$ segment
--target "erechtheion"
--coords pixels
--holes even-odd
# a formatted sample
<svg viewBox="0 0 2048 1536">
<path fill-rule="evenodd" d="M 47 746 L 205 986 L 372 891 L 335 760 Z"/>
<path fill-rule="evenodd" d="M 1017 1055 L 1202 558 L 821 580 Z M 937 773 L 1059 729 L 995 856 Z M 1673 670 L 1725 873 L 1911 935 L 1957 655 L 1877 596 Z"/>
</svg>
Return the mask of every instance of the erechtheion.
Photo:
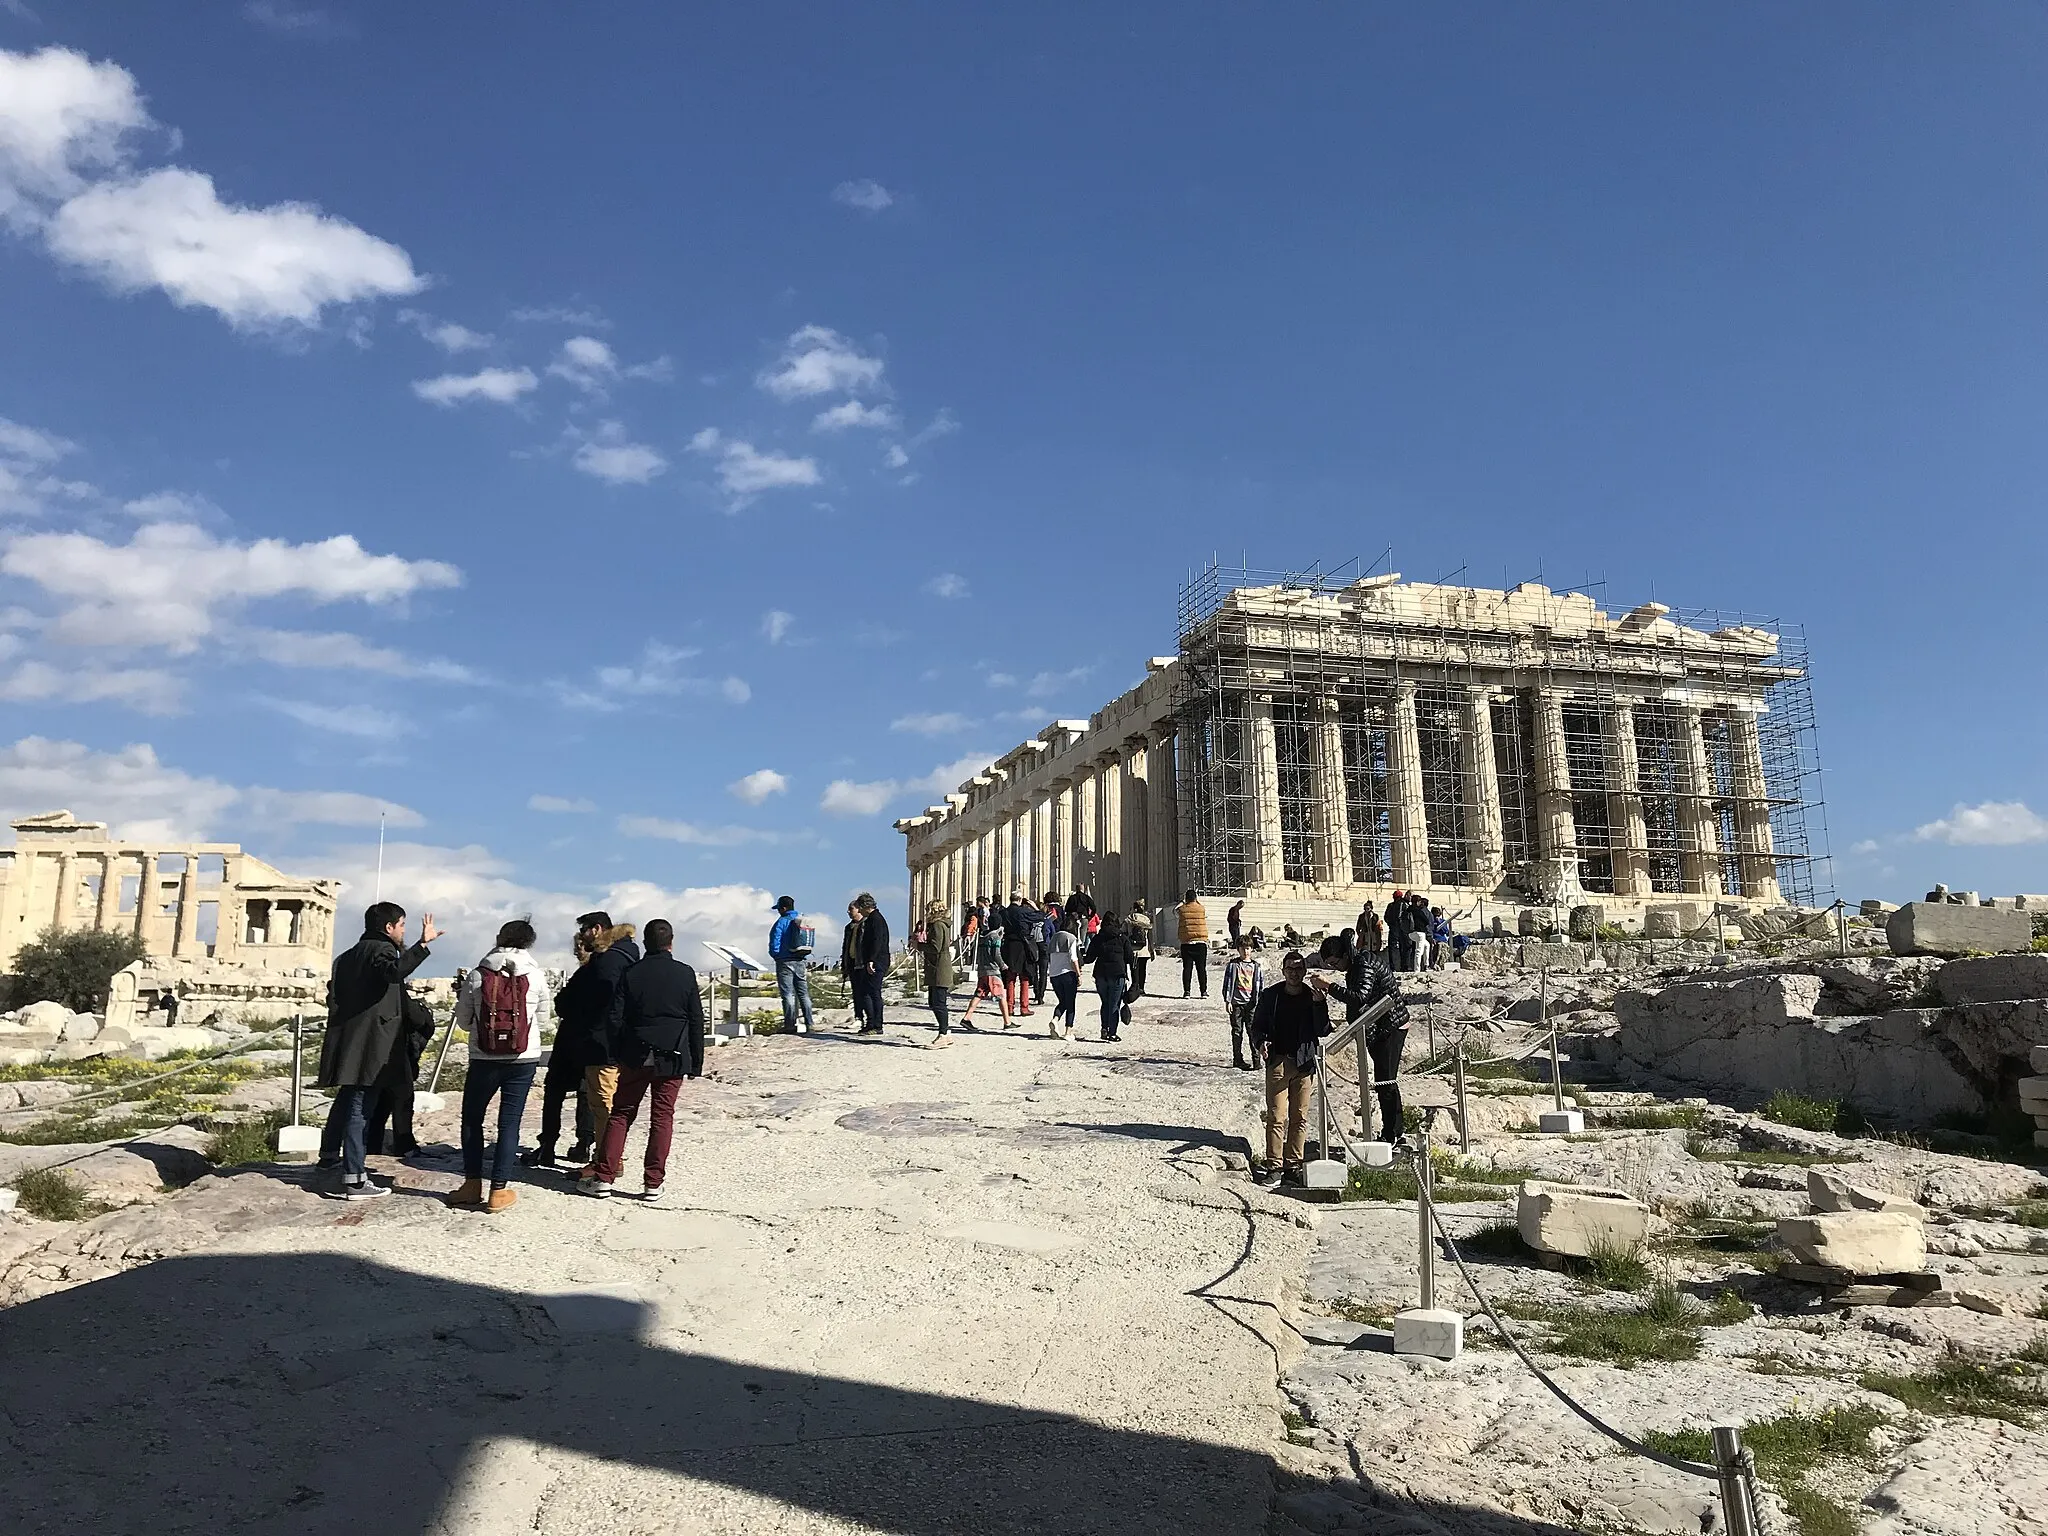
<svg viewBox="0 0 2048 1536">
<path fill-rule="evenodd" d="M 1806 828 L 1817 782 L 1810 692 L 1795 632 L 1641 605 L 1614 619 L 1589 596 L 1527 583 L 1505 590 L 1406 582 L 1392 574 L 1343 583 L 1300 576 L 1229 585 L 1212 565 L 1183 589 L 1179 653 L 1150 660 L 1145 679 L 1085 720 L 1058 720 L 918 816 L 902 819 L 915 904 L 1090 886 L 1100 904 L 1166 906 L 1186 888 L 1247 903 L 1247 922 L 1334 925 L 1400 887 L 1451 909 L 1592 904 L 1627 922 L 1655 902 L 1767 907 L 1814 898 Z"/>
<path fill-rule="evenodd" d="M 66 809 L 15 820 L 13 850 L 0 850 L 0 973 L 11 969 L 20 947 L 49 928 L 134 932 L 150 955 L 183 960 L 212 959 L 282 973 L 311 965 L 323 976 L 330 960 L 339 881 L 293 878 L 230 843 L 164 843 L 149 839 L 111 839 L 104 823 L 79 821 Z"/>
</svg>

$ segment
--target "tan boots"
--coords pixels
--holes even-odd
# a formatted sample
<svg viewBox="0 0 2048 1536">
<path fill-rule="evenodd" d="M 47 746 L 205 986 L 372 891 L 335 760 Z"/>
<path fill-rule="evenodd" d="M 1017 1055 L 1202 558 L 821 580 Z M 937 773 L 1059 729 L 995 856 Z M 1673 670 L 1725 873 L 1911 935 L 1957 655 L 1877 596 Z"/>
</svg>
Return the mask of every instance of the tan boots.
<svg viewBox="0 0 2048 1536">
<path fill-rule="evenodd" d="M 492 1189 L 487 1195 L 482 1180 L 465 1180 L 456 1192 L 446 1197 L 447 1204 L 456 1209 L 478 1210 L 495 1215 L 517 1204 L 517 1195 L 509 1188 Z"/>
</svg>

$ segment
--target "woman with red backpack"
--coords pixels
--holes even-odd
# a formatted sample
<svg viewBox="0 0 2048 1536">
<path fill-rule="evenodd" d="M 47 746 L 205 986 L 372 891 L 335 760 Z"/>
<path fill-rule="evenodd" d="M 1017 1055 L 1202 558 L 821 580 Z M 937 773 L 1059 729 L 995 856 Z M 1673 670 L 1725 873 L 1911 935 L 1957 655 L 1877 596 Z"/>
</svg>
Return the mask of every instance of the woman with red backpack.
<svg viewBox="0 0 2048 1536">
<path fill-rule="evenodd" d="M 464 1182 L 447 1200 L 451 1206 L 496 1214 L 517 1203 L 510 1185 L 517 1154 L 524 1108 L 542 1055 L 542 1032 L 551 1004 L 546 976 L 530 951 L 536 936 L 532 924 L 522 919 L 502 924 L 494 947 L 466 977 L 456 1003 L 453 1028 L 469 1035 L 469 1058 L 460 1119 Z M 489 1195 L 484 1190 L 485 1158 L 484 1120 L 494 1096 L 498 1101 L 497 1139 L 493 1151 Z"/>
</svg>

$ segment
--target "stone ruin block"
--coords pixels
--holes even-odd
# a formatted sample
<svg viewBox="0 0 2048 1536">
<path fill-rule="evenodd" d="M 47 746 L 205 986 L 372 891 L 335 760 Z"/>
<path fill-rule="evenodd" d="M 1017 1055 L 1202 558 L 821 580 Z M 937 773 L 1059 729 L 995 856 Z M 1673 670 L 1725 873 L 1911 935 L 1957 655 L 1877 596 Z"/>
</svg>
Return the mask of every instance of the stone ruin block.
<svg viewBox="0 0 2048 1536">
<path fill-rule="evenodd" d="M 1920 1220 L 1898 1211 L 1847 1211 L 1781 1219 L 1777 1226 L 1777 1240 L 1795 1264 L 1860 1276 L 1919 1273 L 1927 1267 L 1924 1226 Z"/>
<path fill-rule="evenodd" d="M 2023 953 L 1959 959 L 1940 967 L 1933 975 L 1933 988 L 1944 1004 L 1952 1005 L 2048 998 L 2048 954 Z"/>
<path fill-rule="evenodd" d="M 1625 1252 L 1643 1246 L 1649 1239 L 1651 1216 L 1648 1206 L 1618 1190 L 1562 1186 L 1531 1180 L 1520 1186 L 1517 1208 L 1517 1227 L 1523 1243 L 1538 1252 L 1586 1258 L 1598 1247 Z"/>
<path fill-rule="evenodd" d="M 1603 909 L 1597 905 L 1588 904 L 1571 907 L 1567 921 L 1568 938 L 1577 941 L 1587 941 L 1595 939 L 1604 914 Z"/>
<path fill-rule="evenodd" d="M 1814 1212 L 1881 1211 L 1905 1215 L 1924 1222 L 1928 1214 L 1925 1207 L 1888 1191 L 1854 1183 L 1838 1170 L 1818 1166 L 1807 1169 L 1807 1184 L 1809 1200 Z"/>
<path fill-rule="evenodd" d="M 1681 923 L 1677 911 L 1670 907 L 1650 907 L 1645 909 L 1642 927 L 1643 937 L 1651 939 L 1677 939 L 1681 933 Z"/>
<path fill-rule="evenodd" d="M 1961 956 L 1975 951 L 1994 955 L 2029 951 L 2033 937 L 2031 917 L 2025 912 L 1943 903 L 1916 902 L 1902 906 L 1888 918 L 1885 931 L 1894 954 L 1932 954 Z"/>
</svg>

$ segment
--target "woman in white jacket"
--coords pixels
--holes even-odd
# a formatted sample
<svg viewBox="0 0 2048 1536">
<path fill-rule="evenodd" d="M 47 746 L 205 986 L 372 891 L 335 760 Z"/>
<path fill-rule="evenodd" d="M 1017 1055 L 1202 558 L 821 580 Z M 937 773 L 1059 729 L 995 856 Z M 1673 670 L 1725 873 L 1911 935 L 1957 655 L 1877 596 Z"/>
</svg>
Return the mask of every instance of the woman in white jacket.
<svg viewBox="0 0 2048 1536">
<path fill-rule="evenodd" d="M 537 935 L 530 922 L 516 919 L 501 926 L 494 947 L 466 977 L 456 1003 L 454 1027 L 469 1034 L 469 1057 L 460 1124 L 465 1181 L 448 1202 L 453 1206 L 499 1213 L 517 1202 L 510 1187 L 524 1109 L 542 1054 L 542 1031 L 551 1007 L 547 978 L 530 951 Z M 493 1152 L 489 1194 L 485 1193 L 485 1118 L 493 1096 L 498 1099 L 497 1139 Z"/>
</svg>

